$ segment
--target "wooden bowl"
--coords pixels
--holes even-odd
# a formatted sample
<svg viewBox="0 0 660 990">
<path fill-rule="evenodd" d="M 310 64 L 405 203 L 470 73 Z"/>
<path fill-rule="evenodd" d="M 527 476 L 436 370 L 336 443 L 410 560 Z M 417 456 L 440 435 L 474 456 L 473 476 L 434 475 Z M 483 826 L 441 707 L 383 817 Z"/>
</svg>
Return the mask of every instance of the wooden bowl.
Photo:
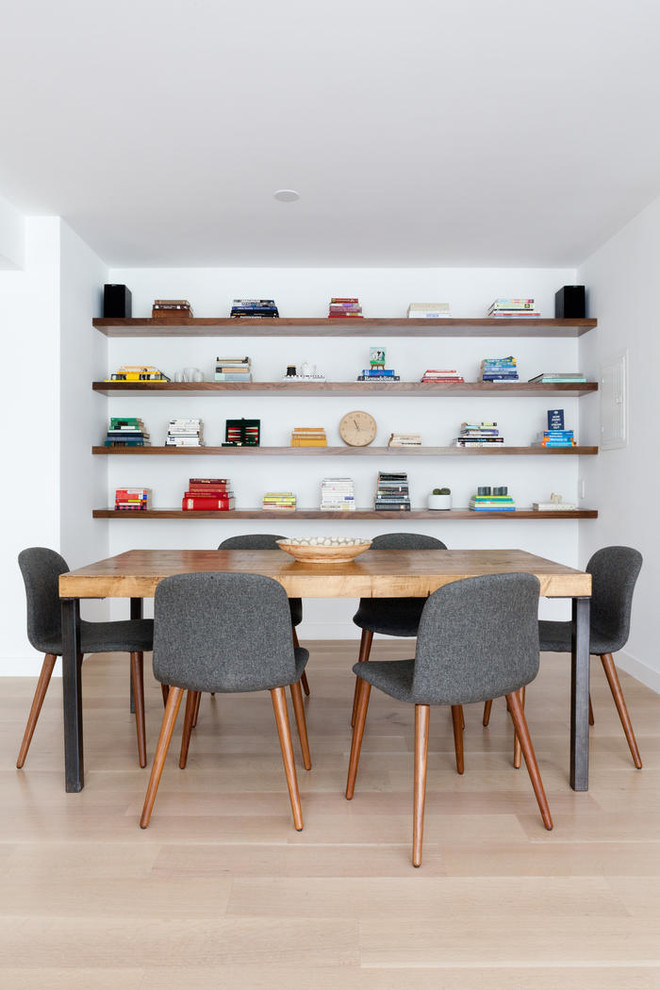
<svg viewBox="0 0 660 990">
<path fill-rule="evenodd" d="M 295 543 L 287 539 L 277 541 L 279 547 L 299 561 L 309 563 L 341 563 L 351 560 L 369 549 L 372 541 L 360 539 L 342 538 L 329 546 L 321 543 L 312 543 L 308 541 Z"/>
</svg>

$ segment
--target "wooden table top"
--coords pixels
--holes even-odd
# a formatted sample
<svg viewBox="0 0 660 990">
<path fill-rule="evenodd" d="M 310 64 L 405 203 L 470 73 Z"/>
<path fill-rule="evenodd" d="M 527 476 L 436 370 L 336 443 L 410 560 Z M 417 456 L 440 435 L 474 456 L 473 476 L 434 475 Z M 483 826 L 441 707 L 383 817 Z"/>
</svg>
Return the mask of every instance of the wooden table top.
<svg viewBox="0 0 660 990">
<path fill-rule="evenodd" d="M 425 597 L 442 586 L 462 578 L 505 572 L 523 572 L 535 574 L 541 582 L 541 595 L 545 597 L 590 597 L 592 575 L 517 549 L 482 550 L 370 550 L 350 562 L 339 564 L 312 564 L 298 562 L 280 550 L 165 550 L 132 550 L 61 575 L 59 579 L 59 595 L 64 598 L 151 598 L 160 579 L 174 574 L 207 571 L 263 574 L 272 577 L 282 585 L 290 597 L 314 598 L 356 597 Z"/>
</svg>

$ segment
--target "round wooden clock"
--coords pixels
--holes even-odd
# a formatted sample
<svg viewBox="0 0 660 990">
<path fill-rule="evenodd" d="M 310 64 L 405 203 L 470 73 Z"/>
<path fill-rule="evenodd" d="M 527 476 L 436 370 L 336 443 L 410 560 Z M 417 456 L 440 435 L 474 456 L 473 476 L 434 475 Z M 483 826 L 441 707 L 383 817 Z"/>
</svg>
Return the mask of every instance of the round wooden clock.
<svg viewBox="0 0 660 990">
<path fill-rule="evenodd" d="M 373 442 L 376 436 L 377 427 L 375 419 L 368 413 L 363 411 L 352 411 L 343 416 L 339 425 L 339 432 L 341 439 L 349 446 L 366 446 Z"/>
</svg>

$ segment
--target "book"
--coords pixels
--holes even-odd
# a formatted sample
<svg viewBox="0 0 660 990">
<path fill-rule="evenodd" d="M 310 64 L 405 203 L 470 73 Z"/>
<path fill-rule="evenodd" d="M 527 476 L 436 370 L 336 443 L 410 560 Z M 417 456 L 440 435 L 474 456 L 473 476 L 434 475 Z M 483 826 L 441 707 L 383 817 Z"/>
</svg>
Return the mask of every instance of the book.
<svg viewBox="0 0 660 990">
<path fill-rule="evenodd" d="M 182 509 L 188 511 L 192 510 L 213 511 L 227 511 L 235 508 L 235 501 L 233 497 L 226 498 L 194 497 L 184 497 L 182 500 Z"/>
</svg>

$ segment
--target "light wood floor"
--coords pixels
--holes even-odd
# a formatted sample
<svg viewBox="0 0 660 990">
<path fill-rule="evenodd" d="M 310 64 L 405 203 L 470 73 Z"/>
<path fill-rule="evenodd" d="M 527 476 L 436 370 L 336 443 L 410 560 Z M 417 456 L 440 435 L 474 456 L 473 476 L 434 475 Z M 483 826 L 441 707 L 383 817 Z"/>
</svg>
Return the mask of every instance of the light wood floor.
<svg viewBox="0 0 660 990">
<path fill-rule="evenodd" d="M 188 990 L 298 990 L 401 990 L 523 990 L 639 990 L 660 987 L 660 698 L 628 677 L 621 676 L 646 766 L 634 770 L 598 663 L 593 669 L 592 787 L 586 795 L 568 789 L 568 657 L 546 656 L 540 677 L 528 694 L 528 718 L 555 823 L 552 834 L 542 826 L 526 772 L 511 767 L 511 732 L 502 700 L 495 704 L 490 729 L 481 727 L 481 705 L 466 709 L 466 773 L 455 775 L 449 713 L 432 710 L 424 863 L 419 871 L 411 867 L 412 709 L 374 691 L 354 801 L 344 800 L 356 643 L 306 643 L 311 649 L 307 711 L 313 771 L 298 769 L 306 828 L 298 834 L 292 825 L 269 695 L 204 697 L 186 771 L 180 771 L 171 750 L 150 828 L 142 832 L 137 824 L 149 772 L 137 768 L 133 721 L 128 711 L 128 658 L 95 658 L 85 663 L 86 789 L 76 796 L 63 789 L 60 682 L 53 681 L 24 771 L 15 771 L 14 764 L 34 682 L 25 678 L 0 681 L 0 866 L 1 872 L 0 987 L 49 990 Z M 147 697 L 148 742 L 151 759 L 162 712 L 159 687 L 148 677 Z M 403 641 L 379 641 L 374 656 L 392 658 L 412 655 Z"/>
</svg>

